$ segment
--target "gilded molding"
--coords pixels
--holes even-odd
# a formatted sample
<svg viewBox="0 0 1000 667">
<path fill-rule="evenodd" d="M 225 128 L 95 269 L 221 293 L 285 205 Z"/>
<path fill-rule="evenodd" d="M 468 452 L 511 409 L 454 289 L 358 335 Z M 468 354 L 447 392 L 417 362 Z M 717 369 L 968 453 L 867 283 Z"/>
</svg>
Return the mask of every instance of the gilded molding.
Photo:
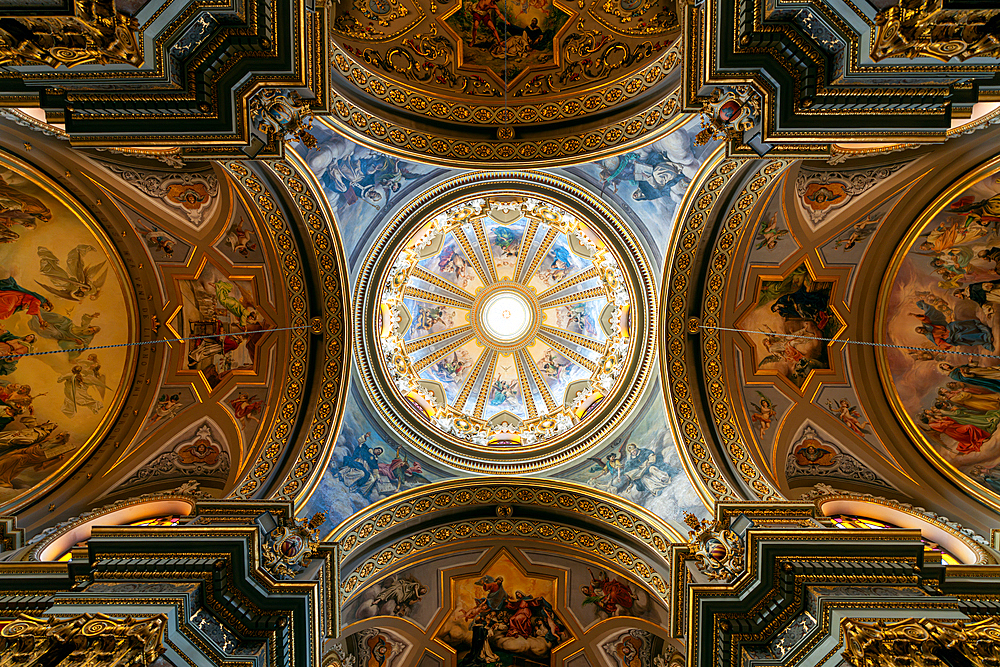
<svg viewBox="0 0 1000 667">
<path fill-rule="evenodd" d="M 711 414 L 721 441 L 717 444 L 728 456 L 732 469 L 737 471 L 748 488 L 761 500 L 778 500 L 784 498 L 762 472 L 745 447 L 736 418 L 738 412 L 727 390 L 723 369 L 727 367 L 723 353 L 722 332 L 711 327 L 723 326 L 724 290 L 731 280 L 731 274 L 740 236 L 749 228 L 750 214 L 758 200 L 768 187 L 792 162 L 788 160 L 765 160 L 752 174 L 748 174 L 748 183 L 733 199 L 734 203 L 725 217 L 710 258 L 706 294 L 702 307 L 702 323 L 706 328 L 701 329 L 701 349 L 703 353 L 704 383 L 711 406 Z"/>
<path fill-rule="evenodd" d="M 944 9 L 944 0 L 902 0 L 899 5 L 886 8 L 878 12 L 875 19 L 877 27 L 872 39 L 871 56 L 876 62 L 889 58 L 913 58 L 930 57 L 946 62 L 954 58 L 964 61 L 970 58 L 996 58 L 1000 49 L 1000 10 Z"/>
<path fill-rule="evenodd" d="M 946 653 L 958 653 L 974 667 L 992 667 L 1000 662 L 1000 623 L 995 616 L 974 622 L 909 618 L 890 622 L 883 620 L 869 622 L 848 618 L 842 619 L 841 628 L 844 647 L 843 657 L 856 667 L 933 667 L 954 664 L 944 657 Z"/>
<path fill-rule="evenodd" d="M 310 171 L 294 151 L 289 151 L 286 160 L 268 162 L 268 166 L 281 180 L 292 197 L 311 240 L 310 245 L 321 271 L 323 313 L 317 333 L 324 336 L 327 360 L 322 366 L 322 384 L 312 419 L 308 429 L 309 441 L 304 443 L 293 468 L 289 471 L 272 499 L 279 500 L 296 500 L 297 505 L 304 506 L 318 482 L 332 453 L 334 440 L 342 418 L 346 394 L 349 385 L 350 341 L 348 298 L 349 294 L 348 277 L 343 248 L 333 215 L 319 185 Z M 315 326 L 315 317 L 309 322 Z"/>
<path fill-rule="evenodd" d="M 142 618 L 126 617 L 120 620 L 100 614 L 82 614 L 68 619 L 36 618 L 23 614 L 0 629 L 0 665 L 6 667 L 14 665 L 71 664 L 77 667 L 103 667 L 110 665 L 150 664 L 163 654 L 167 617 L 163 614 Z"/>
<path fill-rule="evenodd" d="M 613 542 L 587 531 L 553 522 L 507 518 L 498 518 L 449 523 L 412 535 L 388 545 L 355 568 L 340 584 L 342 606 L 351 600 L 352 595 L 360 592 L 364 583 L 373 579 L 396 563 L 410 558 L 424 551 L 456 542 L 467 544 L 469 540 L 485 538 L 496 540 L 532 539 L 561 544 L 592 553 L 629 571 L 641 580 L 662 599 L 669 599 L 668 584 L 647 562 Z"/>
<path fill-rule="evenodd" d="M 651 547 L 656 553 L 666 554 L 671 544 L 685 541 L 676 531 L 660 519 L 642 508 L 593 488 L 549 480 L 531 480 L 530 484 L 512 483 L 504 479 L 483 477 L 449 481 L 416 488 L 382 501 L 344 521 L 323 541 L 333 541 L 339 545 L 339 557 L 341 564 L 386 531 L 401 523 L 420 517 L 424 520 L 439 512 L 465 507 L 489 505 L 535 505 L 579 514 L 632 536 Z"/>
<path fill-rule="evenodd" d="M 485 141 L 472 136 L 455 138 L 398 125 L 388 118 L 371 114 L 343 97 L 334 98 L 332 115 L 322 117 L 323 122 L 357 142 L 375 150 L 406 159 L 463 168 L 521 166 L 528 160 L 536 168 L 574 163 L 620 154 L 651 142 L 683 124 L 690 116 L 680 114 L 679 93 L 675 90 L 650 107 L 626 119 L 577 134 L 525 140 L 512 140 Z"/>
<path fill-rule="evenodd" d="M 268 478 L 285 448 L 303 403 L 307 372 L 310 314 L 308 313 L 304 264 L 298 252 L 290 226 L 273 195 L 257 176 L 237 161 L 221 164 L 236 182 L 241 185 L 258 208 L 266 230 L 282 261 L 278 263 L 289 307 L 289 326 L 305 327 L 287 331 L 289 358 L 283 366 L 285 371 L 280 392 L 279 407 L 265 437 L 259 439 L 258 452 L 255 463 L 246 465 L 243 477 L 237 481 L 229 497 L 243 499 L 256 496 L 259 488 Z"/>
<path fill-rule="evenodd" d="M 7 28 L 0 27 L 0 66 L 24 66 L 73 67 L 77 65 L 122 63 L 140 67 L 143 62 L 142 49 L 143 33 L 135 19 L 118 12 L 112 0 L 74 0 L 71 16 L 6 17 Z M 18 29 L 13 29 L 10 23 L 17 23 Z"/>
<path fill-rule="evenodd" d="M 688 374 L 689 359 L 699 356 L 689 348 L 688 315 L 696 305 L 691 302 L 694 291 L 690 282 L 696 254 L 706 232 L 711 232 L 710 220 L 720 195 L 744 163 L 737 159 L 726 159 L 703 176 L 697 190 L 689 190 L 681 224 L 675 229 L 670 262 L 667 266 L 661 307 L 666 324 L 661 329 L 666 332 L 661 347 L 661 371 L 668 394 L 675 433 L 684 444 L 685 466 L 693 480 L 701 481 L 695 486 L 708 506 L 719 500 L 734 500 L 741 494 L 730 486 L 719 469 L 711 438 L 706 438 L 695 407 L 696 398 Z M 781 495 L 765 478 L 743 444 L 732 404 L 723 380 L 722 348 L 719 333 L 716 329 L 700 329 L 700 350 L 705 376 L 704 385 L 721 442 L 719 447 L 757 499 L 780 499 Z M 711 256 L 700 323 L 709 326 L 720 326 L 723 288 L 727 282 L 733 250 L 749 213 L 767 187 L 792 162 L 788 160 L 769 160 L 756 164 L 756 170 L 747 176 L 748 185 L 733 197 L 734 204 L 728 214 Z"/>
</svg>

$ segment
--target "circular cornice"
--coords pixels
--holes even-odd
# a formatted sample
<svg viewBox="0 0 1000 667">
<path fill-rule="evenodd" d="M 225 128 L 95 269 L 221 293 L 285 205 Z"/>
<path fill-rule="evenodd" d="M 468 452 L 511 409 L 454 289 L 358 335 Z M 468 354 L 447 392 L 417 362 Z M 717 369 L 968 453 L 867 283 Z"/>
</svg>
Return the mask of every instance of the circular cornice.
<svg viewBox="0 0 1000 667">
<path fill-rule="evenodd" d="M 360 271 L 354 297 L 355 359 L 369 399 L 395 432 L 425 454 L 454 468 L 493 474 L 522 474 L 554 466 L 580 454 L 601 442 L 633 410 L 648 381 L 655 342 L 655 288 L 644 252 L 625 224 L 602 202 L 567 181 L 539 172 L 476 172 L 445 181 L 408 204 L 390 222 L 371 249 Z M 600 318 L 608 335 L 585 341 L 585 334 L 558 331 L 557 322 L 539 321 L 549 344 L 590 371 L 590 376 L 567 387 L 568 403 L 536 400 L 537 410 L 517 417 L 509 409 L 483 420 L 484 398 L 463 387 L 462 396 L 447 396 L 423 370 L 466 344 L 474 346 L 475 329 L 466 321 L 455 332 L 428 330 L 416 339 L 408 335 L 414 302 L 403 308 L 405 295 L 453 304 L 457 316 L 474 318 L 475 294 L 462 296 L 462 289 L 416 266 L 419 261 L 432 268 L 440 255 L 462 249 L 462 255 L 482 256 L 471 244 L 486 242 L 481 218 L 488 214 L 463 203 L 519 201 L 517 217 L 525 218 L 539 232 L 527 246 L 533 250 L 557 237 L 574 240 L 582 271 L 561 275 L 551 288 L 539 291 L 548 317 L 579 281 L 586 293 L 607 301 Z M 470 289 L 507 289 L 500 277 L 477 263 Z M 541 388 L 537 365 L 528 361 L 522 348 L 517 366 L 530 371 L 519 375 L 518 386 Z M 543 284 L 534 279 L 544 253 L 538 252 L 531 266 L 512 267 L 536 294 Z M 463 243 L 444 243 L 468 218 L 470 234 L 461 233 Z M 430 354 L 410 357 L 414 345 L 438 345 Z M 455 359 L 447 371 L 467 370 L 475 360 Z M 479 414 L 470 415 L 462 409 L 477 402 Z M 508 358 L 496 351 L 492 359 Z M 411 286 L 410 275 L 421 275 Z"/>
</svg>

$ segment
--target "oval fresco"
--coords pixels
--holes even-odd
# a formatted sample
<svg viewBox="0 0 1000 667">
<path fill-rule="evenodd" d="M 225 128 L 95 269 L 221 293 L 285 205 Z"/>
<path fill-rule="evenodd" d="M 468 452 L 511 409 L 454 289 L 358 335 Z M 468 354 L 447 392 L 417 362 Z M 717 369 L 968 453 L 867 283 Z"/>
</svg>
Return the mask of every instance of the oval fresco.
<svg viewBox="0 0 1000 667">
<path fill-rule="evenodd" d="M 881 294 L 878 339 L 885 343 L 906 348 L 880 348 L 880 370 L 895 411 L 917 443 L 949 476 L 974 495 L 1000 509 L 1000 176 L 996 162 L 955 186 L 933 206 L 908 235 L 893 262 Z"/>
<path fill-rule="evenodd" d="M 121 264 L 103 233 L 85 211 L 45 177 L 15 159 L 0 155 L 0 512 L 28 499 L 29 492 L 40 492 L 45 481 L 54 481 L 92 448 L 106 431 L 120 405 L 132 366 L 131 348 L 91 349 L 87 348 L 133 341 L 135 305 Z"/>
</svg>

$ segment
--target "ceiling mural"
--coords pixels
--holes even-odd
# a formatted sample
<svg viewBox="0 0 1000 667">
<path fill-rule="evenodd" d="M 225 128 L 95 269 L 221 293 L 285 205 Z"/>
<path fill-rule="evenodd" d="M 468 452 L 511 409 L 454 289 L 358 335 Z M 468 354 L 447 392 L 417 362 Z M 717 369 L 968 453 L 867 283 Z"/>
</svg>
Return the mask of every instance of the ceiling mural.
<svg viewBox="0 0 1000 667">
<path fill-rule="evenodd" d="M 589 561 L 572 552 L 548 548 L 539 541 L 527 541 L 515 546 L 471 544 L 405 565 L 355 593 L 343 608 L 347 653 L 361 658 L 382 655 L 387 666 L 408 650 L 411 656 L 430 653 L 453 665 L 509 664 L 530 667 L 570 664 L 584 655 L 599 664 L 619 653 L 629 658 L 644 655 L 649 659 L 641 665 L 652 665 L 652 656 L 671 651 L 658 628 L 667 622 L 666 607 L 643 586 L 613 567 Z"/>
<path fill-rule="evenodd" d="M 668 110 L 657 105 L 677 80 L 679 21 L 674 3 L 657 0 L 628 4 L 610 1 L 589 7 L 549 1 L 467 0 L 439 4 L 431 0 L 394 0 L 378 6 L 360 1 L 336 9 L 330 34 L 333 76 L 350 90 L 351 104 L 341 100 L 328 120 L 363 143 L 413 155 L 430 154 L 456 163 L 483 164 L 530 158 L 561 161 L 612 146 L 618 150 L 636 142 L 640 131 L 660 126 L 680 110 L 675 101 Z M 589 137 L 566 137 L 565 123 L 578 123 L 608 115 L 609 108 L 624 125 Z M 439 127 L 433 135 L 401 129 L 386 112 L 414 119 L 415 125 L 432 123 Z"/>
<path fill-rule="evenodd" d="M 6 508 L 47 479 L 51 481 L 98 443 L 115 417 L 134 368 L 132 350 L 122 347 L 89 352 L 88 347 L 132 341 L 136 335 L 134 295 L 120 259 L 95 221 L 62 189 L 35 170 L 18 161 L 0 155 L 0 270 L 4 274 L 0 282 L 0 355 L 0 415 L 0 501 Z"/>
<path fill-rule="evenodd" d="M 946 464 L 983 491 L 996 503 L 1000 500 L 1000 437 L 993 419 L 1000 405 L 993 405 L 1000 397 L 1000 371 L 996 365 L 996 336 L 1000 334 L 1000 320 L 995 309 L 994 287 L 1000 289 L 999 256 L 1000 184 L 993 167 L 974 179 L 954 186 L 910 232 L 886 280 L 881 297 L 880 339 L 907 349 L 885 349 L 880 356 L 881 368 L 896 410 L 913 437 Z"/>
</svg>

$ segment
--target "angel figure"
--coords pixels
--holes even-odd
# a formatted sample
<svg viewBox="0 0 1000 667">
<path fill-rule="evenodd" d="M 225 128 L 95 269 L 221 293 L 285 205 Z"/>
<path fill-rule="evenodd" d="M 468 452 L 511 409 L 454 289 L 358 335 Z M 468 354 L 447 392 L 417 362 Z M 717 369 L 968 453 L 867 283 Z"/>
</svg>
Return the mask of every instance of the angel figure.
<svg viewBox="0 0 1000 667">
<path fill-rule="evenodd" d="M 768 250 L 773 250 L 785 235 L 789 234 L 789 229 L 778 229 L 777 213 L 773 213 L 769 219 L 760 223 L 756 238 L 761 242 L 756 246 L 756 250 L 759 250 L 766 246 Z"/>
<path fill-rule="evenodd" d="M 84 257 L 89 252 L 96 251 L 95 247 L 85 244 L 80 244 L 68 252 L 65 269 L 60 265 L 60 261 L 51 250 L 42 246 L 36 247 L 39 258 L 39 271 L 49 279 L 48 283 L 34 281 L 41 287 L 52 294 L 71 301 L 82 301 L 86 296 L 95 301 L 99 296 L 108 273 L 107 260 L 91 265 L 85 264 Z"/>
<path fill-rule="evenodd" d="M 751 405 L 755 408 L 755 414 L 751 415 L 751 424 L 759 424 L 760 438 L 764 437 L 773 419 L 776 415 L 776 410 L 772 401 L 759 391 L 757 393 L 760 398 L 759 404 L 751 401 Z"/>
<path fill-rule="evenodd" d="M 251 231 L 244 229 L 244 219 L 240 218 L 239 222 L 230 227 L 225 237 L 225 243 L 238 253 L 244 257 L 248 257 L 250 252 L 253 252 L 257 247 Z"/>
<path fill-rule="evenodd" d="M 84 375 L 96 380 L 95 386 L 99 395 L 103 400 L 107 387 L 106 382 L 106 378 L 101 371 L 101 364 L 96 353 L 90 353 L 85 360 L 80 360 L 76 362 L 82 369 Z"/>
<path fill-rule="evenodd" d="M 92 376 L 84 373 L 83 368 L 79 365 L 74 365 L 69 373 L 57 378 L 58 382 L 64 383 L 64 401 L 62 412 L 69 417 L 75 416 L 79 408 L 85 407 L 89 409 L 95 414 L 99 413 L 104 407 L 102 402 L 90 395 L 89 388 L 102 386 L 105 391 L 108 387 Z"/>
<path fill-rule="evenodd" d="M 168 258 L 172 257 L 177 240 L 170 235 L 154 227 L 149 227 L 137 222 L 136 226 L 142 231 L 141 236 L 151 251 L 160 252 Z"/>
<path fill-rule="evenodd" d="M 33 320 L 29 321 L 28 326 L 39 336 L 55 340 L 60 348 L 69 352 L 68 358 L 72 361 L 79 357 L 83 349 L 88 348 L 93 339 L 100 331 L 100 327 L 92 324 L 93 320 L 99 317 L 100 313 L 83 314 L 79 325 L 74 324 L 69 317 L 52 312 L 44 311 L 40 313 L 41 324 Z"/>
<path fill-rule="evenodd" d="M 861 414 L 856 407 L 851 405 L 846 399 L 840 399 L 836 404 L 831 400 L 827 400 L 828 409 L 843 423 L 858 436 L 862 436 L 870 432 L 866 428 L 870 426 L 870 422 L 863 422 Z"/>
</svg>

